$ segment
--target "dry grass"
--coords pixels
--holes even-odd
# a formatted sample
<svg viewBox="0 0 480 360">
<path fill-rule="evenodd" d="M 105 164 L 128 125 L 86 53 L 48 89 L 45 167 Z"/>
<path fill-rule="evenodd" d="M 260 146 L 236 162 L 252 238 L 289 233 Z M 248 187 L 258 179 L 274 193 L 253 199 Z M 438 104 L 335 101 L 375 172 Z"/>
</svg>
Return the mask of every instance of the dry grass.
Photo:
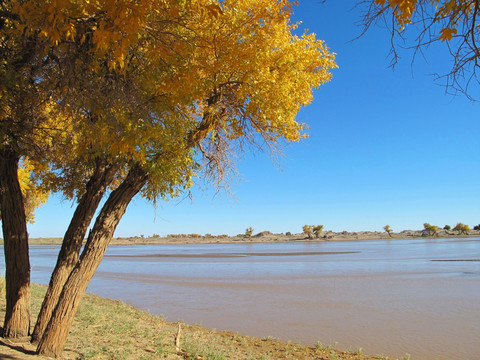
<svg viewBox="0 0 480 360">
<path fill-rule="evenodd" d="M 178 330 L 178 324 L 165 321 L 162 317 L 156 316 L 136 309 L 124 303 L 88 294 L 83 299 L 81 308 L 76 317 L 66 344 L 62 359 L 113 359 L 117 360 L 126 359 L 144 360 L 163 359 L 248 360 L 259 359 L 268 360 L 286 359 L 360 360 L 386 359 L 384 357 L 371 357 L 363 355 L 360 351 L 350 353 L 337 351 L 333 348 L 320 346 L 308 347 L 302 345 L 282 342 L 271 339 L 260 339 L 229 332 L 214 331 L 197 325 L 181 324 L 180 351 L 176 352 L 175 341 Z M 30 353 L 35 349 L 27 342 L 11 344 L 7 339 L 0 342 L 0 359 L 28 360 L 38 358 Z M 46 288 L 45 286 L 32 284 L 32 313 L 37 314 Z M 2 285 L 0 292 L 0 317 L 4 317 L 4 291 Z"/>
</svg>

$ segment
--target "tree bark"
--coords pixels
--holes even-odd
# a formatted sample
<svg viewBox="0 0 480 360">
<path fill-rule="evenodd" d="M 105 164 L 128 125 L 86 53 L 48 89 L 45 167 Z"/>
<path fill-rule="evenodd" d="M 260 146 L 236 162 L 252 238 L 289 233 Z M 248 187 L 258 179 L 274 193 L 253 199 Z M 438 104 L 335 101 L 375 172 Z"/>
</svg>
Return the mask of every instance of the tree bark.
<svg viewBox="0 0 480 360">
<path fill-rule="evenodd" d="M 132 199 L 146 183 L 148 176 L 139 166 L 133 166 L 125 179 L 119 187 L 111 193 L 97 218 L 94 226 L 90 232 L 83 251 L 80 258 L 65 284 L 54 311 L 37 348 L 38 354 L 50 356 L 60 356 L 74 317 L 86 289 L 97 268 L 101 261 L 114 232 L 128 205 Z"/>
<path fill-rule="evenodd" d="M 18 169 L 19 155 L 6 144 L 0 151 L 0 202 L 4 242 L 6 291 L 6 311 L 3 332 L 4 337 L 16 338 L 28 336 L 30 331 L 30 268 L 28 248 L 28 237 L 23 197 L 18 179 Z"/>
<path fill-rule="evenodd" d="M 86 186 L 86 191 L 80 199 L 68 228 L 65 234 L 55 267 L 34 328 L 31 341 L 34 343 L 40 340 L 48 323 L 59 298 L 64 285 L 78 260 L 80 252 L 86 233 L 98 206 L 108 186 L 112 180 L 118 167 L 112 165 L 106 164 L 103 161 L 97 160 L 96 168 Z"/>
</svg>

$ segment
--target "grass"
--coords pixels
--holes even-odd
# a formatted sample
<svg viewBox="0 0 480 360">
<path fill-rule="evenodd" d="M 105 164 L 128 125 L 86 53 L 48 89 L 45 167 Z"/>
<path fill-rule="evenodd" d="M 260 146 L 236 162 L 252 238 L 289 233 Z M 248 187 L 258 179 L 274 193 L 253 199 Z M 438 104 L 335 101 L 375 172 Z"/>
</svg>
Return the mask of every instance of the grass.
<svg viewBox="0 0 480 360">
<path fill-rule="evenodd" d="M 285 359 L 298 360 L 308 359 L 337 360 L 365 360 L 384 359 L 386 358 L 363 355 L 362 351 L 342 352 L 330 346 L 324 347 L 320 343 L 311 347 L 279 341 L 273 338 L 257 338 L 241 335 L 237 333 L 211 330 L 198 325 L 181 324 L 180 351 L 176 351 L 175 339 L 178 331 L 178 323 L 168 322 L 160 316 L 156 316 L 144 311 L 140 311 L 122 302 L 98 297 L 90 294 L 86 294 L 68 337 L 62 359 L 83 360 L 91 359 L 96 360 L 150 360 L 163 359 L 178 360 L 182 359 L 193 360 L 261 360 Z M 32 315 L 38 313 L 46 288 L 42 285 L 32 284 Z M 3 319 L 5 309 L 3 284 L 4 280 L 0 278 L 0 315 Z M 36 358 L 17 351 L 14 356 L 9 358 L 23 360 Z M 7 346 L 0 344 L 0 359 L 5 351 L 14 351 Z M 23 347 L 31 350 L 35 349 L 27 342 Z"/>
</svg>

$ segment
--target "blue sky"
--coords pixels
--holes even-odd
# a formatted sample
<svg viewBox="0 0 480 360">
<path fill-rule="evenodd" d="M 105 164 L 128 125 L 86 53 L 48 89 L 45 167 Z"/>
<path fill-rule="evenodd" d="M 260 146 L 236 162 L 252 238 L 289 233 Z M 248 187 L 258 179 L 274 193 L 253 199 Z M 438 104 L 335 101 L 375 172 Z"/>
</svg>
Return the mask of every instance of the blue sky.
<svg viewBox="0 0 480 360">
<path fill-rule="evenodd" d="M 333 80 L 316 92 L 314 103 L 299 112 L 298 120 L 310 125 L 309 138 L 287 147 L 276 165 L 266 153 L 247 154 L 238 162 L 239 180 L 231 184 L 231 195 L 215 194 L 215 188 L 194 187 L 192 199 L 176 199 L 153 206 L 138 197 L 133 201 L 117 229 L 115 236 L 126 236 L 180 233 L 239 234 L 251 225 L 257 232 L 267 230 L 274 232 L 300 232 L 303 224 L 323 224 L 326 230 L 341 231 L 381 230 L 388 223 L 396 231 L 422 228 L 424 221 L 443 226 L 461 221 L 472 226 L 480 223 L 480 140 L 479 103 L 474 103 L 461 96 L 446 95 L 444 87 L 434 81 L 433 73 L 446 73 L 450 68 L 450 59 L 443 48 L 429 49 L 411 65 L 412 51 L 400 51 L 401 59 L 393 72 L 389 67 L 389 35 L 384 29 L 374 28 L 358 40 L 351 42 L 362 30 L 357 25 L 360 18 L 359 9 L 353 9 L 355 1 L 335 0 L 321 4 L 317 1 L 301 0 L 294 17 L 326 43 L 337 56 L 338 69 L 333 72 Z M 37 211 L 36 223 L 29 226 L 30 237 L 59 237 L 63 235 L 73 212 L 72 204 L 53 195 L 49 202 Z"/>
</svg>

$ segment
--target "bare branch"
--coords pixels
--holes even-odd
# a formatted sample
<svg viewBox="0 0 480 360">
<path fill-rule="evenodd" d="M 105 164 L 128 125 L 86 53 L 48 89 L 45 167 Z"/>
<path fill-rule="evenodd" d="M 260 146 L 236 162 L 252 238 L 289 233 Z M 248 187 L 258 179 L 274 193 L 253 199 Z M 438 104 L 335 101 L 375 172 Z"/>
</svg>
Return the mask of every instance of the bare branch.
<svg viewBox="0 0 480 360">
<path fill-rule="evenodd" d="M 385 27 L 390 34 L 390 46 L 391 66 L 395 65 L 399 59 L 398 48 L 401 47 L 413 51 L 412 65 L 418 53 L 424 56 L 423 50 L 433 44 L 440 42 L 446 46 L 452 58 L 453 62 L 451 69 L 445 73 L 440 75 L 436 74 L 435 80 L 445 80 L 446 92 L 462 93 L 472 100 L 477 100 L 471 93 L 471 86 L 477 87 L 480 83 L 476 73 L 480 67 L 480 51 L 478 45 L 480 34 L 480 29 L 477 23 L 480 9 L 480 0 L 457 0 L 452 8 L 440 11 L 441 7 L 444 3 L 440 2 L 437 9 L 433 6 L 431 1 L 425 0 L 416 0 L 414 11 L 405 23 L 401 23 L 398 17 L 402 10 L 396 4 L 393 8 L 390 4 L 396 3 L 387 1 L 384 7 L 373 0 L 360 1 L 359 6 L 365 9 L 361 20 L 362 30 L 361 37 L 374 25 Z M 445 37 L 445 30 L 451 36 Z M 411 38 L 410 43 L 406 41 L 409 36 Z M 412 38 L 414 32 L 418 33 Z"/>
</svg>

